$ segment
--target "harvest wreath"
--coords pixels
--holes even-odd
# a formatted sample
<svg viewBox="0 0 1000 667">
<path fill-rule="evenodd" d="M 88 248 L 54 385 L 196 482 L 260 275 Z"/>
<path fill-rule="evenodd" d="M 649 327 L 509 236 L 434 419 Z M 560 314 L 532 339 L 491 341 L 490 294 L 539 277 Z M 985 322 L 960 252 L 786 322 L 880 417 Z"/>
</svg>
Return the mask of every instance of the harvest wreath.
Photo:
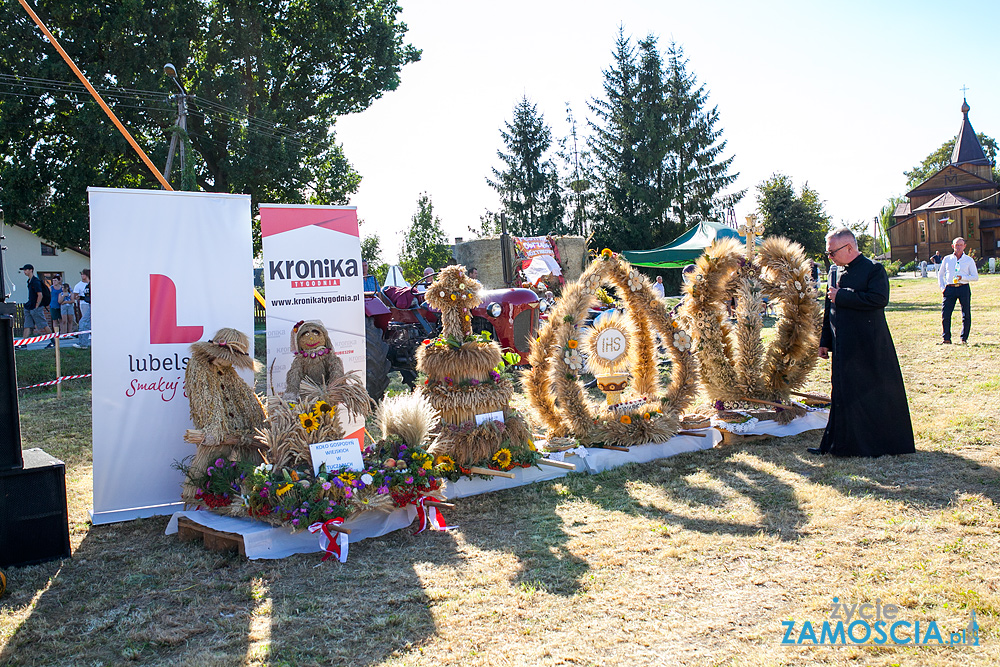
<svg viewBox="0 0 1000 667">
<path fill-rule="evenodd" d="M 810 277 L 810 265 L 800 244 L 778 237 L 767 238 L 754 255 L 754 230 L 749 230 L 746 250 L 737 240 L 730 238 L 714 242 L 696 262 L 696 269 L 685 288 L 685 298 L 680 314 L 691 330 L 695 352 L 699 361 L 701 382 L 717 409 L 751 408 L 770 413 L 765 417 L 787 422 L 806 411 L 789 400 L 791 392 L 803 385 L 816 362 L 821 310 Z M 775 337 L 766 349 L 761 340 L 765 296 L 778 312 Z M 735 323 L 729 323 L 726 307 L 735 298 Z"/>
<path fill-rule="evenodd" d="M 532 342 L 529 360 L 531 368 L 523 375 L 527 397 L 538 418 L 547 426 L 549 438 L 575 437 L 581 444 L 602 443 L 614 446 L 624 446 L 652 442 L 664 442 L 679 431 L 679 416 L 693 401 L 697 388 L 696 359 L 690 350 L 690 338 L 653 290 L 649 280 L 622 258 L 606 248 L 576 282 L 569 284 L 536 340 Z M 628 336 L 627 365 L 632 375 L 631 392 L 642 400 L 629 404 L 635 407 L 624 415 L 589 400 L 578 377 L 584 363 L 579 347 L 594 338 L 585 320 L 604 285 L 613 285 L 624 303 L 629 329 Z M 672 360 L 671 382 L 664 392 L 660 390 L 653 331 L 658 333 Z"/>
</svg>

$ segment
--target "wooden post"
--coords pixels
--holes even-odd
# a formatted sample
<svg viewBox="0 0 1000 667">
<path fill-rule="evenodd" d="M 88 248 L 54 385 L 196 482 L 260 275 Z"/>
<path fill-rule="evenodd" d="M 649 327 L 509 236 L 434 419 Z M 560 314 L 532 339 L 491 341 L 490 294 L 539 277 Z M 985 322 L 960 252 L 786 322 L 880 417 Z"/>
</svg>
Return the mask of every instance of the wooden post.
<svg viewBox="0 0 1000 667">
<path fill-rule="evenodd" d="M 574 471 L 576 470 L 576 465 L 568 462 L 557 461 L 547 458 L 543 458 L 538 461 L 539 465 L 543 465 Z"/>
<path fill-rule="evenodd" d="M 481 475 L 502 477 L 511 479 L 515 479 L 515 475 L 510 472 L 499 471 L 480 467 L 470 467 L 469 469 L 470 473 Z"/>
<path fill-rule="evenodd" d="M 57 381 L 61 376 L 61 365 L 60 342 L 60 338 L 57 337 L 53 339 L 54 341 L 56 374 Z M 57 388 L 57 399 L 61 399 L 61 382 L 57 382 L 56 386 Z M 53 322 L 53 330 L 57 333 L 62 333 L 56 326 L 55 322 Z"/>
</svg>

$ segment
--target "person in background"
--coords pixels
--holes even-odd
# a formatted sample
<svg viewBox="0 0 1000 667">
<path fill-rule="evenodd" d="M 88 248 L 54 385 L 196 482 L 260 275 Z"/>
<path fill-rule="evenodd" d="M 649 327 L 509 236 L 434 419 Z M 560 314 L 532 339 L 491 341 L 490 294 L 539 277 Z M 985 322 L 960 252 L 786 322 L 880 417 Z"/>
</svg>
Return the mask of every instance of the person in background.
<svg viewBox="0 0 1000 667">
<path fill-rule="evenodd" d="M 944 257 L 938 271 L 938 282 L 943 294 L 942 309 L 942 341 L 938 344 L 952 344 L 951 320 L 956 300 L 961 304 L 962 314 L 962 329 L 960 343 L 967 344 L 971 326 L 971 289 L 969 283 L 979 279 L 977 268 L 973 258 L 964 253 L 966 242 L 963 237 L 956 237 L 951 244 L 955 252 Z"/>
<path fill-rule="evenodd" d="M 41 335 L 51 333 L 48 323 L 45 317 L 45 309 L 49 307 L 52 297 L 47 303 L 44 298 L 45 294 L 41 280 L 35 274 L 33 265 L 27 263 L 19 269 L 27 278 L 28 298 L 24 305 L 24 325 L 23 334 L 25 338 L 34 335 Z"/>
<path fill-rule="evenodd" d="M 430 276 L 433 276 L 435 272 L 433 268 L 429 267 L 426 267 L 423 272 L 423 276 L 421 280 L 417 282 L 416 287 L 417 292 L 422 295 L 426 292 L 431 282 Z"/>
<path fill-rule="evenodd" d="M 930 256 L 930 263 L 932 268 L 935 272 L 939 269 L 943 259 L 939 251 L 935 251 L 934 255 Z"/>
<path fill-rule="evenodd" d="M 51 279 L 50 288 L 50 299 L 49 310 L 53 333 L 56 329 L 57 323 L 61 322 L 61 309 L 58 299 L 63 290 L 63 285 L 59 276 L 55 276 Z M 68 329 L 61 325 L 59 329 L 59 333 L 69 333 Z"/>
<path fill-rule="evenodd" d="M 665 295 L 665 289 L 663 283 L 663 279 L 662 275 L 657 275 L 655 282 L 652 287 L 654 292 L 656 293 L 658 297 L 663 298 Z"/>
<path fill-rule="evenodd" d="M 91 327 L 91 273 L 90 269 L 83 269 L 80 273 L 81 277 L 81 281 L 74 286 L 73 290 L 75 303 L 79 306 L 81 314 L 78 329 L 80 331 L 88 331 Z M 78 342 L 73 344 L 73 347 L 80 348 L 90 348 L 91 334 L 82 334 L 77 338 Z"/>
<path fill-rule="evenodd" d="M 363 292 L 375 292 L 380 291 L 376 277 L 369 272 L 369 263 L 364 259 L 362 263 L 363 273 Z"/>
<path fill-rule="evenodd" d="M 72 332 L 75 324 L 74 299 L 69 283 L 62 285 L 62 289 L 58 294 L 58 303 L 60 314 L 60 330 L 63 334 Z"/>
<path fill-rule="evenodd" d="M 473 267 L 469 268 L 467 273 L 469 277 L 473 279 L 478 280 L 478 270 L 476 267 Z"/>
<path fill-rule="evenodd" d="M 546 290 L 544 294 L 543 300 L 548 304 L 548 308 L 551 309 L 555 304 L 555 298 L 553 292 L 550 290 Z"/>
</svg>

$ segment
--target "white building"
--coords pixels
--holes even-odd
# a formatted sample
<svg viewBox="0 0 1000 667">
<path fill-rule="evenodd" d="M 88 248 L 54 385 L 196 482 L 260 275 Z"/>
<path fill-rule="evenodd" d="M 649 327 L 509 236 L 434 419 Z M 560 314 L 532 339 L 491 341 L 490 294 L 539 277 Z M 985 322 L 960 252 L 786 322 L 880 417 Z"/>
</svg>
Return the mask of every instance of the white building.
<svg viewBox="0 0 1000 667">
<path fill-rule="evenodd" d="M 47 279 L 57 276 L 73 285 L 80 281 L 80 270 L 91 267 L 89 253 L 78 249 L 69 249 L 61 250 L 32 233 L 28 228 L 19 224 L 9 225 L 0 225 L 0 235 L 5 237 L 0 245 L 7 247 L 3 259 L 4 276 L 3 277 L 5 292 L 10 295 L 8 302 L 23 303 L 27 298 L 27 278 L 17 269 L 26 264 L 32 264 L 40 277 Z"/>
</svg>

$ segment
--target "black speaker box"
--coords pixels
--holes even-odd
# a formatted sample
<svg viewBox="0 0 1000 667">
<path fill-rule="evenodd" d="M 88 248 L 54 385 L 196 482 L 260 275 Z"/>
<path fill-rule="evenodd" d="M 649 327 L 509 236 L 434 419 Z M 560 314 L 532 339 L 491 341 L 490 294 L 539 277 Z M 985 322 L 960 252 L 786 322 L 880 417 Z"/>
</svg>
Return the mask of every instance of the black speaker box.
<svg viewBox="0 0 1000 667">
<path fill-rule="evenodd" d="M 0 566 L 14 566 L 27 565 L 70 556 L 67 502 L 65 479 L 65 463 L 36 448 L 23 451 L 23 469 L 0 472 Z"/>
<path fill-rule="evenodd" d="M 15 304 L 0 303 L 0 471 L 4 471 L 21 468 L 22 464 L 16 377 L 13 342 L 12 320 L 4 314 Z"/>
</svg>

